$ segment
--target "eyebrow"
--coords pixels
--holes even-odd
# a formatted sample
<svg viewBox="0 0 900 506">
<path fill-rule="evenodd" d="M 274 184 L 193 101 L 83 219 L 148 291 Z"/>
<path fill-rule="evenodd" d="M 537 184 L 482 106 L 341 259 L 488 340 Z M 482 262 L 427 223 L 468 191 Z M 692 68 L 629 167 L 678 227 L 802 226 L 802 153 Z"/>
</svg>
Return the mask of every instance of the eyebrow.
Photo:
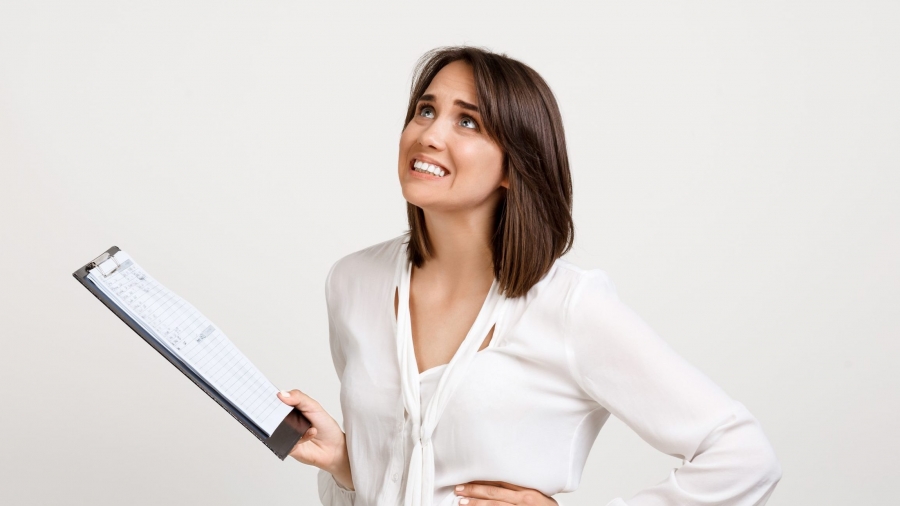
<svg viewBox="0 0 900 506">
<path fill-rule="evenodd" d="M 476 112 L 480 112 L 478 106 L 458 99 L 455 99 L 453 104 L 462 108 Z M 436 97 L 431 94 L 425 94 L 420 97 L 419 101 L 435 101 Z"/>
</svg>

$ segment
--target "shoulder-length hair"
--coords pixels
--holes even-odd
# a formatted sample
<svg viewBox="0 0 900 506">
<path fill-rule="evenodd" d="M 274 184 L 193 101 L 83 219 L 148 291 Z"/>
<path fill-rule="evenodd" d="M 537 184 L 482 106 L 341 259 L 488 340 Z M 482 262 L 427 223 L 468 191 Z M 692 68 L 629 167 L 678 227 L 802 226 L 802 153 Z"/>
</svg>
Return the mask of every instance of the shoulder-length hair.
<svg viewBox="0 0 900 506">
<path fill-rule="evenodd" d="M 554 95 L 542 77 L 527 65 L 504 55 L 468 45 L 434 48 L 420 58 L 415 69 L 404 127 L 409 124 L 416 112 L 417 103 L 437 73 L 447 64 L 460 60 L 469 63 L 473 71 L 480 112 L 486 132 L 503 150 L 503 172 L 508 178 L 509 186 L 497 208 L 492 244 L 494 273 L 501 293 L 511 298 L 522 296 L 547 273 L 555 261 L 571 248 L 575 236 L 572 215 L 572 186 L 562 120 Z M 408 260 L 420 268 L 430 256 L 431 246 L 422 209 L 408 202 L 407 211 L 409 226 Z"/>
</svg>

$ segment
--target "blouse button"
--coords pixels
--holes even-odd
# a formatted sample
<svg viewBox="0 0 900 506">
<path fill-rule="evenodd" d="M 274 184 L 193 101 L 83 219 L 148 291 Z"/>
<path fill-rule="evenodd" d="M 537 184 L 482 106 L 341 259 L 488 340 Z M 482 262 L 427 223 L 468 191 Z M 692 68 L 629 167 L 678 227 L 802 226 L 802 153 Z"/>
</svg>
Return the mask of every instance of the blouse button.
<svg viewBox="0 0 900 506">
<path fill-rule="evenodd" d="M 391 477 L 391 478 L 393 482 L 397 482 L 399 478 L 399 477 L 398 473 L 393 473 Z"/>
</svg>

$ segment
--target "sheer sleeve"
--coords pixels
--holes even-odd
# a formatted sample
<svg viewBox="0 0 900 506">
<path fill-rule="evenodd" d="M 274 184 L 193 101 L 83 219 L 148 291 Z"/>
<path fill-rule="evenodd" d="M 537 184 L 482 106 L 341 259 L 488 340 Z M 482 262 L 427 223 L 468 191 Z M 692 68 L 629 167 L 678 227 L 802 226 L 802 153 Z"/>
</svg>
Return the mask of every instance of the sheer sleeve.
<svg viewBox="0 0 900 506">
<path fill-rule="evenodd" d="M 337 311 L 337 303 L 333 296 L 333 275 L 341 260 L 338 260 L 330 269 L 326 278 L 325 289 L 325 295 L 328 318 L 329 329 L 329 341 L 333 364 L 339 380 L 341 381 L 346 362 L 341 343 L 339 338 L 335 315 Z"/>
<path fill-rule="evenodd" d="M 773 450 L 759 423 L 741 403 L 733 400 L 706 376 L 677 354 L 644 322 L 629 308 L 618 300 L 613 285 L 602 271 L 593 271 L 582 279 L 571 295 L 566 332 L 566 352 L 571 372 L 586 393 L 637 433 L 643 440 L 664 453 L 683 459 L 684 464 L 671 472 L 664 481 L 643 490 L 627 501 L 618 497 L 606 506 L 720 505 L 747 506 L 764 504 L 781 477 L 781 469 Z"/>
<path fill-rule="evenodd" d="M 319 469 L 317 477 L 318 492 L 320 500 L 323 506 L 353 506 L 356 496 L 356 492 L 345 488 L 336 482 L 333 475 L 323 469 Z"/>
<path fill-rule="evenodd" d="M 333 475 L 323 469 L 319 469 L 317 477 L 317 484 L 320 501 L 324 506 L 353 506 L 357 492 L 343 487 L 334 479 Z M 345 359 L 341 345 L 335 321 L 334 314 L 336 308 L 334 299 L 332 297 L 332 275 L 339 262 L 338 260 L 331 268 L 326 279 L 325 294 L 329 325 L 329 341 L 333 364 L 340 382 L 345 366 Z"/>
</svg>

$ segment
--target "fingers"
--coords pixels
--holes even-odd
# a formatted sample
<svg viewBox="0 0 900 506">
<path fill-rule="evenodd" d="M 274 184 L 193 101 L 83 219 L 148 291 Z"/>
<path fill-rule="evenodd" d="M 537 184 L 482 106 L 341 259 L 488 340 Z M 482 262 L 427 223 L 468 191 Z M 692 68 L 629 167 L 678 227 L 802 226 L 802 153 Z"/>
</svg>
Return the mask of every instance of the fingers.
<svg viewBox="0 0 900 506">
<path fill-rule="evenodd" d="M 520 504 L 520 492 L 499 486 L 476 483 L 469 482 L 455 487 L 455 494 L 470 499 L 464 503 L 465 499 L 460 500 L 460 504 L 467 504 L 471 505 L 482 504 L 493 504 L 482 502 L 482 500 L 493 501 L 499 503 Z M 478 501 L 472 501 L 473 498 Z"/>
<path fill-rule="evenodd" d="M 295 445 L 295 447 L 304 443 L 314 438 L 318 432 L 315 427 L 310 427 L 304 434 L 301 438 Z"/>
<path fill-rule="evenodd" d="M 558 504 L 553 498 L 546 496 L 539 491 L 500 481 L 487 482 L 483 481 L 475 481 L 456 486 L 455 490 L 456 496 L 464 496 L 459 500 L 459 505 L 472 506 L 506 506 L 510 505 L 529 506 L 557 506 Z"/>
<path fill-rule="evenodd" d="M 306 414 L 312 413 L 322 409 L 318 402 L 298 390 L 295 389 L 290 391 L 279 391 L 278 394 L 279 399 L 286 404 L 293 406 Z M 300 446 L 314 438 L 318 433 L 318 428 L 310 426 L 307 430 L 294 446 L 292 453 Z"/>
<path fill-rule="evenodd" d="M 277 396 L 283 403 L 293 406 L 302 412 L 312 425 L 301 438 L 296 445 L 304 443 L 312 439 L 321 434 L 326 440 L 339 434 L 343 437 L 343 434 L 335 421 L 316 400 L 298 390 L 295 389 L 290 391 L 280 391 Z"/>
<path fill-rule="evenodd" d="M 502 481 L 486 481 L 474 480 L 468 483 L 474 484 L 491 485 L 499 487 L 513 490 L 517 491 L 526 490 L 532 490 L 525 487 Z"/>
<path fill-rule="evenodd" d="M 296 389 L 295 389 L 290 391 L 280 391 L 278 394 L 279 399 L 284 403 L 295 407 L 304 413 L 316 413 L 322 411 L 322 408 L 320 404 L 312 398 Z"/>
<path fill-rule="evenodd" d="M 522 506 L 518 503 L 508 503 L 504 501 L 491 500 L 487 499 L 465 498 L 461 498 L 458 504 L 464 506 Z"/>
</svg>

